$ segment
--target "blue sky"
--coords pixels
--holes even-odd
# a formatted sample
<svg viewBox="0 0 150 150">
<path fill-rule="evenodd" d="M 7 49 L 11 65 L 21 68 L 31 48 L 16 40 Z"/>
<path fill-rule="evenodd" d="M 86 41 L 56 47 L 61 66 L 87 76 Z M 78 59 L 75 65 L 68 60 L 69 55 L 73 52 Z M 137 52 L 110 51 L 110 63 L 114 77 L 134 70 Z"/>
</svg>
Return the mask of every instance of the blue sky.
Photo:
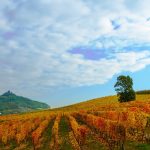
<svg viewBox="0 0 150 150">
<path fill-rule="evenodd" d="M 118 75 L 122 74 L 129 75 L 133 78 L 135 90 L 146 89 L 150 89 L 150 30 L 150 9 L 149 0 L 101 0 L 15 0 L 1 0 L 0 11 L 0 92 L 2 93 L 8 90 L 15 92 L 16 94 L 43 101 L 54 107 L 66 105 L 93 98 L 113 94 L 115 93 L 113 86 Z"/>
</svg>

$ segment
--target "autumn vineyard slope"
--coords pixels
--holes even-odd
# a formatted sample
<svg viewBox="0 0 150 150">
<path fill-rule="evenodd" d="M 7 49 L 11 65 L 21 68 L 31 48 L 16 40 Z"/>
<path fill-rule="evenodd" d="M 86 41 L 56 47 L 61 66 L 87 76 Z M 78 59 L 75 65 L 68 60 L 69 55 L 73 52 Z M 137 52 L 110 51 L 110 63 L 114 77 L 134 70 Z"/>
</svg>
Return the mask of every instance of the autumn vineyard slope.
<svg viewBox="0 0 150 150">
<path fill-rule="evenodd" d="M 57 109 L 35 112 L 17 115 L 17 114 L 14 115 L 0 116 L 0 150 L 149 150 L 150 148 L 150 95 L 142 94 L 143 95 L 138 94 L 136 101 L 125 103 L 118 103 L 116 96 L 105 97 L 100 99 L 92 100 L 69 106 Z"/>
</svg>

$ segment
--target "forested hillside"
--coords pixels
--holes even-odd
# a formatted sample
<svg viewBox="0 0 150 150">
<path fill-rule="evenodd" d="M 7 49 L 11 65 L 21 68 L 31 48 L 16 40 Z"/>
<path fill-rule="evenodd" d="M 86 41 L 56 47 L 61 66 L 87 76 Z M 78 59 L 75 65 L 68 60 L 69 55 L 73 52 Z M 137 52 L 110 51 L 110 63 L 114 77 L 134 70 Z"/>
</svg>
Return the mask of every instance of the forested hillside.
<svg viewBox="0 0 150 150">
<path fill-rule="evenodd" d="M 31 111 L 36 110 L 42 109 L 46 109 L 50 107 L 46 104 L 41 102 L 36 101 L 20 96 L 18 96 L 13 93 L 9 91 L 0 96 L 0 113 L 3 114 L 11 114 Z"/>
</svg>

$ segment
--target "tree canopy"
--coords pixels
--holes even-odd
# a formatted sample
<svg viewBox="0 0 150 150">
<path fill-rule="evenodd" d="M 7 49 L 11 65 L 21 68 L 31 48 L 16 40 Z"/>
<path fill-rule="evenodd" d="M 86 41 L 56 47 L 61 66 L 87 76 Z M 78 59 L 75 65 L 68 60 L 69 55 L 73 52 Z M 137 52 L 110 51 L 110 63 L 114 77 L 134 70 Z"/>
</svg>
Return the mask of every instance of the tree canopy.
<svg viewBox="0 0 150 150">
<path fill-rule="evenodd" d="M 136 97 L 135 92 L 133 89 L 133 81 L 131 77 L 129 76 L 127 76 L 121 75 L 117 77 L 117 81 L 114 86 L 115 90 L 116 91 L 119 98 L 119 100 L 118 98 L 119 102 L 125 102 L 135 100 Z"/>
</svg>

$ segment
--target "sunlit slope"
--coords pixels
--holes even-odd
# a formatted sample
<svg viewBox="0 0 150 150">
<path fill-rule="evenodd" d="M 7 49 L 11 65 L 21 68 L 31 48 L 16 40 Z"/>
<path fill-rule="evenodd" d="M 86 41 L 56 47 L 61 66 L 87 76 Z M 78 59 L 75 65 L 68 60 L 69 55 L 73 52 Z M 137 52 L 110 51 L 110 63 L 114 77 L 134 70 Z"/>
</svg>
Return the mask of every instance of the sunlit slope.
<svg viewBox="0 0 150 150">
<path fill-rule="evenodd" d="M 86 101 L 78 103 L 71 105 L 70 105 L 63 107 L 52 109 L 53 110 L 58 111 L 56 110 L 61 111 L 69 111 L 84 110 L 90 110 L 98 107 L 102 107 L 102 106 L 115 104 L 115 105 L 119 104 L 118 99 L 116 95 L 112 96 L 109 96 L 98 98 L 93 99 Z M 136 97 L 136 101 L 150 101 L 150 94 L 137 94 Z"/>
<path fill-rule="evenodd" d="M 43 111 L 39 111 L 27 113 L 10 115 L 0 116 L 0 150 L 27 150 L 67 150 L 119 150 L 123 149 L 130 150 L 149 150 L 150 148 L 150 95 L 137 95 L 137 99 L 138 100 L 124 103 L 117 103 L 117 96 L 110 96 L 92 100 L 61 108 L 55 109 L 51 109 Z"/>
<path fill-rule="evenodd" d="M 19 114 L 0 116 L 0 150 L 40 150 L 118 150 L 122 149 L 131 150 L 150 150 L 150 143 L 149 145 L 150 137 L 150 95 L 146 95 L 137 95 L 136 101 L 134 101 L 123 103 L 118 103 L 116 96 L 109 96 L 92 100 L 87 101 L 72 105 L 61 108 L 44 110 L 25 113 Z"/>
</svg>

